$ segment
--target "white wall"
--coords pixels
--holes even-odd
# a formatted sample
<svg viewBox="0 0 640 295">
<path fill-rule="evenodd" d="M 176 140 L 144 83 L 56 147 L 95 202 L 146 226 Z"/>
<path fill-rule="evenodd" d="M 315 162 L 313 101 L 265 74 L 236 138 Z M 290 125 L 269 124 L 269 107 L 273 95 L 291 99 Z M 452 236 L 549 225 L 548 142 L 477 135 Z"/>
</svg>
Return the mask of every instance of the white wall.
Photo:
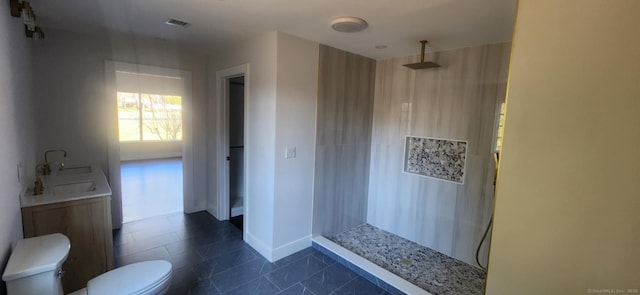
<svg viewBox="0 0 640 295">
<path fill-rule="evenodd" d="M 166 158 L 177 158 L 182 157 L 183 141 L 132 141 L 130 142 L 120 142 L 120 157 L 121 161 L 142 160 Z"/>
<path fill-rule="evenodd" d="M 216 96 L 216 72 L 244 64 L 249 64 L 248 86 L 249 90 L 245 98 L 248 111 L 247 140 L 245 144 L 245 158 L 248 162 L 247 180 L 248 184 L 245 200 L 245 221 L 246 242 L 268 259 L 273 261 L 310 246 L 315 129 L 315 113 L 317 84 L 318 44 L 274 31 L 256 37 L 213 54 L 209 62 L 210 90 L 210 113 L 216 113 L 221 98 Z M 217 208 L 213 206 L 217 201 L 216 165 L 224 165 L 224 160 L 211 157 L 209 161 L 209 184 L 208 211 L 215 215 Z M 209 155 L 215 155 L 216 143 L 214 121 L 209 124 Z M 284 159 L 285 147 L 297 147 L 297 158 Z"/>
<path fill-rule="evenodd" d="M 277 68 L 276 136 L 275 149 L 275 183 L 273 260 L 279 259 L 311 245 L 311 235 L 314 161 L 315 157 L 315 129 L 319 52 L 319 44 L 282 33 L 278 33 Z M 285 159 L 285 148 L 296 148 L 296 158 Z"/>
<path fill-rule="evenodd" d="M 106 134 L 105 117 L 102 113 L 108 108 L 104 98 L 104 61 L 109 55 L 109 43 L 105 40 L 85 38 L 83 36 L 54 30 L 47 30 L 47 38 L 35 46 L 33 59 L 34 67 L 35 121 L 38 131 L 38 161 L 44 161 L 43 154 L 46 150 L 62 148 L 68 151 L 67 158 L 63 160 L 67 166 L 85 165 L 91 163 L 106 164 Z"/>
<path fill-rule="evenodd" d="M 248 185 L 245 202 L 245 230 L 247 238 L 247 242 L 264 256 L 270 258 L 270 253 L 273 243 L 274 160 L 276 112 L 276 63 L 277 33 L 273 31 L 250 39 L 212 54 L 209 61 L 209 91 L 210 95 L 209 108 L 210 114 L 216 114 L 220 97 L 216 97 L 217 90 L 216 72 L 236 66 L 245 64 L 249 64 L 248 86 L 249 90 L 245 97 L 245 103 L 248 109 L 248 125 L 245 126 L 249 140 L 245 142 L 245 159 L 249 161 L 247 176 Z M 207 209 L 212 215 L 217 215 L 217 178 L 216 169 L 217 165 L 225 165 L 225 159 L 216 159 L 216 130 L 215 117 L 211 116 L 207 134 L 208 140 L 208 161 L 209 167 L 207 177 L 209 192 L 207 202 Z"/>
<path fill-rule="evenodd" d="M 4 1 L 0 6 L 0 134 L 2 138 L 0 142 L 0 162 L 3 167 L 0 171 L 0 188 L 2 192 L 0 196 L 0 270 L 4 270 L 7 261 L 12 247 L 18 239 L 23 238 L 19 195 L 25 186 L 32 185 L 34 178 L 34 171 L 36 152 L 33 125 L 34 116 L 31 110 L 33 105 L 32 84 L 31 45 L 39 41 L 27 39 L 24 34 L 24 27 L 20 18 L 14 18 L 10 16 L 8 1 Z M 17 166 L 21 163 L 23 168 L 22 183 L 17 182 Z M 0 294 L 6 294 L 4 281 L 0 285 Z"/>
<path fill-rule="evenodd" d="M 201 55 L 183 51 L 176 45 L 155 39 L 136 37 L 124 34 L 114 34 L 107 36 L 89 36 L 49 29 L 45 40 L 34 47 L 34 56 L 36 111 L 39 143 L 38 148 L 38 156 L 48 149 L 63 148 L 69 152 L 65 162 L 70 166 L 91 163 L 99 163 L 107 172 L 107 135 L 110 130 L 110 121 L 111 101 L 106 100 L 105 71 L 105 60 L 111 60 L 170 68 L 185 70 L 192 72 L 192 100 L 184 102 L 184 130 L 193 130 L 192 134 L 193 144 L 184 151 L 184 161 L 194 162 L 193 175 L 195 201 L 190 207 L 195 211 L 205 209 L 206 179 L 206 149 L 205 145 L 206 109 L 206 58 Z M 114 224 L 121 218 L 118 212 L 114 211 Z"/>
<path fill-rule="evenodd" d="M 567 1 L 543 0 L 520 0 L 512 49 L 503 150 L 497 188 L 494 225 L 486 294 L 574 294 L 605 293 L 632 294 L 640 290 L 640 176 L 640 82 L 640 41 L 638 37 L 640 0 L 603 1 L 599 0 Z"/>
</svg>

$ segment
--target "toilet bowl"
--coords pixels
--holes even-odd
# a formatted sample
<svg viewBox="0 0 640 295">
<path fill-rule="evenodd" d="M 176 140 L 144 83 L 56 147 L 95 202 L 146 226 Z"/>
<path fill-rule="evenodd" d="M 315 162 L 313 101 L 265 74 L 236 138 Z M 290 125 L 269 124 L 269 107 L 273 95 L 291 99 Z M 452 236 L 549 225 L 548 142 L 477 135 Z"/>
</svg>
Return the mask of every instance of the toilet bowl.
<svg viewBox="0 0 640 295">
<path fill-rule="evenodd" d="M 2 278 L 6 283 L 8 295 L 64 295 L 61 280 L 63 272 L 61 268 L 68 255 L 70 247 L 69 239 L 63 235 L 59 233 L 20 240 L 15 247 L 4 272 Z M 68 295 L 97 295 L 110 294 L 161 295 L 166 293 L 169 287 L 172 273 L 172 265 L 168 261 L 155 260 L 131 264 L 112 270 L 90 280 L 85 288 L 76 291 Z"/>
</svg>

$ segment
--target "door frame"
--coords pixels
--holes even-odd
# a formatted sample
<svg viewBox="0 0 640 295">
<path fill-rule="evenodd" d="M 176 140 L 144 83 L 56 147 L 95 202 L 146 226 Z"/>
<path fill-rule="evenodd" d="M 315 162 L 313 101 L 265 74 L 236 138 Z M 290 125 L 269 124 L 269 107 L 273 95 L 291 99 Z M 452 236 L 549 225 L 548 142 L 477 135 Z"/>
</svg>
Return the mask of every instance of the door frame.
<svg viewBox="0 0 640 295">
<path fill-rule="evenodd" d="M 105 60 L 105 68 L 106 106 L 108 110 L 108 121 L 107 164 L 107 175 L 112 192 L 111 204 L 113 229 L 121 228 L 123 219 L 121 185 L 119 132 L 118 123 L 117 104 L 115 99 L 117 96 L 116 71 L 122 71 L 134 73 L 176 77 L 181 77 L 184 82 L 184 88 L 182 104 L 183 108 L 183 132 L 182 147 L 183 177 L 183 211 L 188 214 L 200 210 L 194 193 L 196 184 L 194 174 L 194 134 L 193 115 L 194 101 L 192 97 L 192 75 L 190 71 L 129 63 Z"/>
<path fill-rule="evenodd" d="M 218 190 L 217 191 L 217 218 L 220 220 L 228 220 L 230 216 L 229 177 L 229 163 L 226 159 L 229 154 L 229 94 L 229 79 L 244 76 L 244 140 L 244 161 L 243 166 L 244 170 L 243 185 L 244 194 L 243 205 L 244 209 L 243 228 L 244 235 L 246 235 L 247 229 L 247 219 L 246 214 L 250 205 L 250 201 L 248 187 L 249 180 L 247 171 L 249 166 L 250 157 L 247 151 L 250 145 L 249 124 L 250 93 L 249 64 L 241 65 L 217 71 L 216 73 L 217 113 L 216 143 L 217 175 Z"/>
</svg>

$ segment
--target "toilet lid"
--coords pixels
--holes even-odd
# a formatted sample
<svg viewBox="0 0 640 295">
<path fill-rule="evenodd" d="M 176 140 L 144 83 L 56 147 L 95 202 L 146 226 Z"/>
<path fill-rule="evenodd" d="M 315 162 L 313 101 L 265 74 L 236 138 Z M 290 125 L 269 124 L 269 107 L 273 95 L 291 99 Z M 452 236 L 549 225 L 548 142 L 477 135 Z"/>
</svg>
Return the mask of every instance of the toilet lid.
<svg viewBox="0 0 640 295">
<path fill-rule="evenodd" d="M 91 280 L 87 284 L 87 290 L 88 294 L 93 295 L 132 294 L 138 294 L 150 289 L 170 279 L 172 266 L 169 262 L 161 260 L 155 260 L 131 264 L 107 272 Z"/>
<path fill-rule="evenodd" d="M 68 256 L 70 247 L 70 241 L 65 235 L 58 233 L 29 238 L 18 241 L 10 257 L 2 277 L 3 281 L 9 281 L 45 272 L 54 270 L 61 266 Z"/>
</svg>

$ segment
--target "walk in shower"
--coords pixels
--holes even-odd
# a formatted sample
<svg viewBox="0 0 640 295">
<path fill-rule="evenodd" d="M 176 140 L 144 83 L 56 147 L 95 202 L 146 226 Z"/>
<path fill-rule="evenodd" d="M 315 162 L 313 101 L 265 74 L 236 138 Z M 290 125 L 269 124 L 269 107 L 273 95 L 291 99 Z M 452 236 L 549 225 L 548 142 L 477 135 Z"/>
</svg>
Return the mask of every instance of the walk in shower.
<svg viewBox="0 0 640 295">
<path fill-rule="evenodd" d="M 427 56 L 443 66 L 437 69 L 411 70 L 401 65 L 417 61 L 417 56 L 404 57 L 377 61 L 325 46 L 320 47 L 320 73 L 319 77 L 313 229 L 317 247 L 326 250 L 337 245 L 358 255 L 432 294 L 483 294 L 486 273 L 476 262 L 476 250 L 492 213 L 495 170 L 492 153 L 495 149 L 496 113 L 505 96 L 510 43 L 501 43 L 447 51 Z M 480 248 L 479 261 L 486 265 L 489 241 Z M 326 247 L 319 240 L 332 242 L 332 246 Z"/>
</svg>

